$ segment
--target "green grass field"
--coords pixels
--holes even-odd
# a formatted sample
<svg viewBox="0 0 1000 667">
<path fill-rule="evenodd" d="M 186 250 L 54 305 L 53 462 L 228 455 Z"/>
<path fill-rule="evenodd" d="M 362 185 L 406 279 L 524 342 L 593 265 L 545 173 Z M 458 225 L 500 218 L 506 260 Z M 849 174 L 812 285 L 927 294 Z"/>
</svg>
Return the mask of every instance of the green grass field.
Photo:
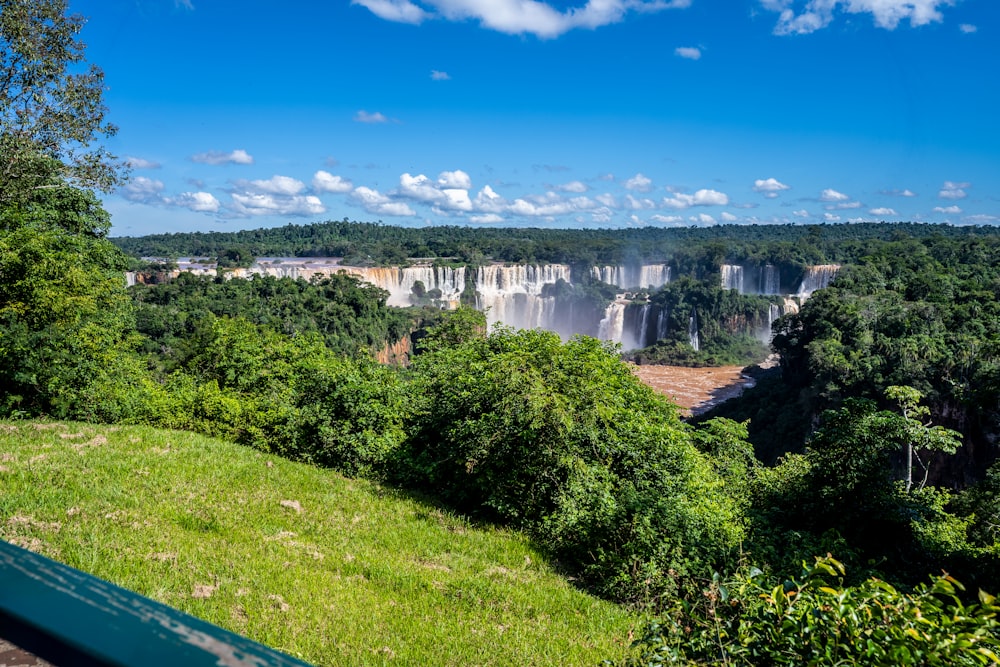
<svg viewBox="0 0 1000 667">
<path fill-rule="evenodd" d="M 622 655 L 641 620 L 636 614 L 578 591 L 556 573 L 523 535 L 475 525 L 401 492 L 192 434 L 139 427 L 109 427 L 76 423 L 0 422 L 0 537 L 310 662 L 323 665 L 589 665 Z"/>
</svg>

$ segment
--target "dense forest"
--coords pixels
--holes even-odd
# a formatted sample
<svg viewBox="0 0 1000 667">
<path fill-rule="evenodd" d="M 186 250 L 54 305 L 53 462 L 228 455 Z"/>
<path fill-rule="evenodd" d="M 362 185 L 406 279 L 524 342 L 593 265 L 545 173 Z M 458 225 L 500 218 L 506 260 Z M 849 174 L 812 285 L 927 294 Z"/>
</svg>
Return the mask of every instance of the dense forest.
<svg viewBox="0 0 1000 667">
<path fill-rule="evenodd" d="M 109 240 L 110 219 L 96 195 L 127 176 L 105 150 L 82 154 L 76 149 L 114 133 L 104 122 L 99 71 L 79 80 L 66 67 L 82 60 L 78 22 L 65 21 L 63 3 L 40 3 L 55 56 L 40 54 L 33 40 L 6 41 L 23 65 L 8 76 L 0 119 L 0 408 L 3 419 L 52 418 L 190 430 L 382 483 L 474 520 L 524 532 L 576 586 L 657 617 L 638 641 L 632 664 L 927 664 L 1000 663 L 1000 604 L 983 590 L 1000 590 L 1000 469 L 995 466 L 1000 398 L 1000 239 L 993 229 L 902 224 L 580 231 L 397 227 L 343 222 L 244 232 Z M 805 267 L 830 261 L 844 265 L 834 282 L 773 322 L 779 370 L 761 377 L 756 389 L 704 419 L 683 421 L 676 407 L 638 380 L 613 344 L 585 336 L 486 325 L 486 316 L 470 307 L 389 309 L 385 292 L 344 274 L 319 279 L 183 277 L 162 284 L 127 287 L 126 273 L 142 257 L 210 256 L 243 266 L 249 257 L 271 255 L 328 255 L 371 264 L 401 264 L 420 256 L 451 262 L 560 262 L 579 267 L 661 260 L 678 271 L 670 283 L 633 295 L 638 305 L 659 306 L 679 331 L 646 355 L 654 362 L 695 353 L 718 357 L 712 332 L 734 331 L 769 301 L 725 289 L 717 273 L 723 265 Z M 37 28 L 25 4 L 5 4 L 1 27 Z M 375 354 L 405 338 L 408 364 L 380 364 Z M 609 298 L 601 284 L 580 286 L 582 300 Z M 734 333 L 728 348 L 747 343 Z"/>
</svg>

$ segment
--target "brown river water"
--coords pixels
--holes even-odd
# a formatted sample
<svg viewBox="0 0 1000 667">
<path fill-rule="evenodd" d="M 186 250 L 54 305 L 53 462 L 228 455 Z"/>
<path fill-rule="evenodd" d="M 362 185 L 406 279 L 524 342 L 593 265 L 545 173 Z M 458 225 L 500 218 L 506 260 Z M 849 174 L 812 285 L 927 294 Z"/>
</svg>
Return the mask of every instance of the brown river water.
<svg viewBox="0 0 1000 667">
<path fill-rule="evenodd" d="M 682 415 L 700 414 L 728 399 L 739 395 L 745 387 L 753 386 L 754 380 L 742 374 L 741 366 L 731 366 L 707 368 L 696 368 L 650 365 L 632 365 L 633 370 L 641 380 L 682 408 Z"/>
</svg>

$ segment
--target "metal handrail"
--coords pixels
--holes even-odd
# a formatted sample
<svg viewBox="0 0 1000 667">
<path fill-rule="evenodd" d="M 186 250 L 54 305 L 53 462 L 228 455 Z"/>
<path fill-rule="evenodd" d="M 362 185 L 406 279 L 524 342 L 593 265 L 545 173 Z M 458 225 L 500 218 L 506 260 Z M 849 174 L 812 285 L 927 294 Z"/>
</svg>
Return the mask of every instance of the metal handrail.
<svg viewBox="0 0 1000 667">
<path fill-rule="evenodd" d="M 89 667 L 169 666 L 272 667 L 309 667 L 306 663 L 248 639 L 60 563 L 0 540 L 0 637 L 53 664 Z"/>
</svg>

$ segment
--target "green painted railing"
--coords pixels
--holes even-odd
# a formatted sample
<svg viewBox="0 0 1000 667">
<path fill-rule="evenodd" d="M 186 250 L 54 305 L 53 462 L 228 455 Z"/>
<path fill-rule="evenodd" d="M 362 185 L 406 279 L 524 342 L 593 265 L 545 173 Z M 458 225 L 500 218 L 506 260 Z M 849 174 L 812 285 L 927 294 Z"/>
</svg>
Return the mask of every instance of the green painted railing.
<svg viewBox="0 0 1000 667">
<path fill-rule="evenodd" d="M 91 666 L 168 666 L 276 667 L 309 666 L 296 659 L 92 576 L 0 540 L 0 637 L 56 665 Z"/>
</svg>

